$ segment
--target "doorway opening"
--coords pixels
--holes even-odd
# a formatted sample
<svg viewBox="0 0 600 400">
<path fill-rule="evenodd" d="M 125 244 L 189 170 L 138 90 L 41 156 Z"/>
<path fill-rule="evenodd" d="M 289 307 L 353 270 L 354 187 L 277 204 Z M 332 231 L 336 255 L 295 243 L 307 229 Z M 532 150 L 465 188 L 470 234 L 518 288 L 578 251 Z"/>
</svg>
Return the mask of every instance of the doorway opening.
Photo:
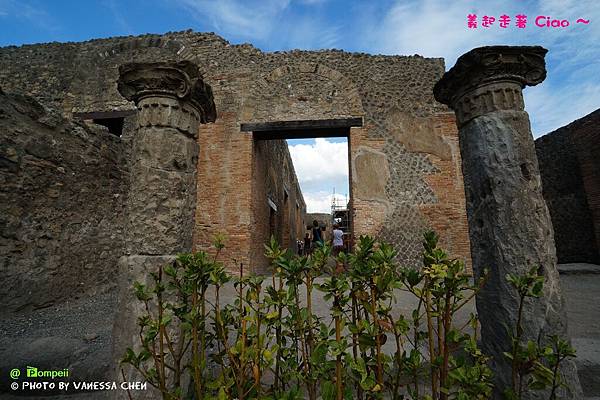
<svg viewBox="0 0 600 400">
<path fill-rule="evenodd" d="M 281 121 L 241 124 L 241 131 L 252 133 L 254 154 L 253 190 L 258 209 L 256 216 L 255 243 L 266 243 L 273 236 L 283 247 L 300 254 L 308 254 L 314 245 L 313 221 L 316 221 L 322 237 L 325 241 L 332 242 L 334 225 L 343 231 L 343 248 L 349 252 L 354 244 L 351 178 L 351 127 L 362 127 L 362 118 L 346 118 L 342 119 Z M 268 222 L 268 227 L 261 229 L 261 221 Z"/>
</svg>

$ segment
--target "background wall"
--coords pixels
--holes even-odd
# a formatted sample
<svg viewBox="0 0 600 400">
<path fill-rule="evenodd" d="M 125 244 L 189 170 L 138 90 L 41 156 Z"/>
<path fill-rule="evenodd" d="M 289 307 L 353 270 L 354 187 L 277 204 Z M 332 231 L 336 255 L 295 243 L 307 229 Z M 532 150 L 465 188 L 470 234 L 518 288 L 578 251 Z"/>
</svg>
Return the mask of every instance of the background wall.
<svg viewBox="0 0 600 400">
<path fill-rule="evenodd" d="M 539 138 L 535 142 L 543 188 L 543 194 L 551 214 L 559 263 L 581 262 L 600 263 L 599 247 L 600 224 L 600 110 L 591 114 L 566 126 Z"/>
<path fill-rule="evenodd" d="M 271 234 L 277 239 L 281 246 L 297 252 L 296 241 L 303 238 L 302 222 L 306 214 L 306 206 L 294 170 L 287 144 L 284 140 L 256 140 L 254 144 L 254 160 L 252 181 L 254 224 L 251 234 L 252 245 L 250 251 L 251 264 L 254 272 L 266 272 L 270 271 L 267 259 L 263 256 L 265 252 L 264 244 L 269 241 Z M 267 198 L 277 207 L 276 211 L 269 205 Z"/>
<path fill-rule="evenodd" d="M 576 147 L 583 184 L 586 193 L 586 197 L 592 218 L 596 242 L 596 247 L 598 251 L 597 263 L 600 263 L 600 108 L 592 113 L 578 120 L 567 126 L 572 132 L 572 136 Z"/>
</svg>

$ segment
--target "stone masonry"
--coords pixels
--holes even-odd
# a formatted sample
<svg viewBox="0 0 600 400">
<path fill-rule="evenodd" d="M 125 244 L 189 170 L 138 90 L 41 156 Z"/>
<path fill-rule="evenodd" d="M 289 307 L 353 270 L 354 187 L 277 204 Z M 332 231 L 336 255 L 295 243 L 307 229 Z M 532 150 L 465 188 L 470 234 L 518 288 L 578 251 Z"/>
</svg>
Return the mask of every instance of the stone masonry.
<svg viewBox="0 0 600 400">
<path fill-rule="evenodd" d="M 113 331 L 113 350 L 115 366 L 127 348 L 133 346 L 138 340 L 138 316 L 144 313 L 143 308 L 132 293 L 131 288 L 134 282 L 145 282 L 151 272 L 173 259 L 179 253 L 191 251 L 196 201 L 196 171 L 198 155 L 197 133 L 199 123 L 214 122 L 216 115 L 211 88 L 204 84 L 196 66 L 188 60 L 176 63 L 131 63 L 119 67 L 120 77 L 118 83 L 119 92 L 127 99 L 134 101 L 139 110 L 137 127 L 132 139 L 131 164 L 130 170 L 131 176 L 126 207 L 127 231 L 125 236 L 126 252 L 119 262 L 119 281 L 118 308 Z M 133 368 L 128 368 L 127 375 L 131 381 L 141 378 Z M 161 394 L 152 390 L 152 394 L 141 393 L 139 398 L 162 398 Z M 116 398 L 131 398 L 131 394 L 120 392 Z"/>
<path fill-rule="evenodd" d="M 600 109 L 570 124 L 539 138 L 535 142 L 542 180 L 543 192 L 551 215 L 555 238 L 558 261 L 562 263 L 583 262 L 600 264 L 600 117 Z"/>
<path fill-rule="evenodd" d="M 481 326 L 483 352 L 490 355 L 495 384 L 494 399 L 503 399 L 503 389 L 511 387 L 511 364 L 502 354 L 512 346 L 509 332 L 502 327 L 515 327 L 519 308 L 518 297 L 506 279 L 507 274 L 521 274 L 536 266 L 544 279 L 543 296 L 525 303 L 522 321 L 523 341 L 531 340 L 537 343 L 546 343 L 551 334 L 567 338 L 566 313 L 560 287 L 552 226 L 550 215 L 542 194 L 541 182 L 528 115 L 524 108 L 522 88 L 542 83 L 546 76 L 544 56 L 548 50 L 540 47 L 491 46 L 473 49 L 459 58 L 456 63 L 435 86 L 434 91 L 437 100 L 450 105 L 456 113 L 465 182 L 469 227 L 475 276 L 481 276 L 487 267 L 489 272 L 485 286 L 477 295 L 476 303 Z M 571 360 L 565 360 L 560 370 L 571 390 L 561 390 L 557 397 L 567 399 L 581 398 L 581 390 L 575 366 Z M 547 393 L 526 392 L 524 399 L 547 399 Z"/>
<path fill-rule="evenodd" d="M 0 297 L 2 305 L 0 315 L 49 307 L 61 301 L 76 298 L 85 294 L 90 296 L 114 288 L 118 260 L 125 250 L 123 244 L 125 214 L 123 206 L 128 177 L 125 154 L 122 150 L 122 140 L 109 133 L 107 129 L 98 125 L 89 125 L 65 119 L 60 113 L 54 112 L 28 96 L 0 92 L 0 264 Z"/>
<path fill-rule="evenodd" d="M 219 118 L 213 123 L 203 125 L 199 131 L 198 200 L 193 241 L 196 249 L 208 248 L 214 234 L 221 230 L 229 239 L 223 258 L 228 264 L 233 259 L 255 270 L 265 269 L 259 246 L 270 236 L 264 225 L 268 203 L 259 184 L 260 163 L 256 159 L 263 145 L 253 138 L 252 132 L 240 132 L 241 123 L 333 119 L 359 117 L 363 122 L 362 127 L 352 127 L 349 134 L 350 190 L 355 235 L 371 234 L 396 244 L 403 264 L 420 264 L 421 232 L 433 228 L 441 235 L 443 246 L 470 265 L 470 253 L 457 131 L 453 115 L 432 97 L 433 84 L 444 72 L 444 60 L 417 56 L 376 56 L 332 50 L 264 53 L 250 45 L 232 45 L 215 34 L 185 32 L 95 40 L 79 43 L 33 45 L 0 49 L 0 84 L 5 90 L 27 92 L 70 118 L 81 113 L 101 113 L 117 115 L 136 110 L 117 90 L 118 66 L 131 61 L 188 60 L 197 65 L 213 91 Z M 284 199 L 282 184 L 276 196 Z M 123 137 L 130 135 L 126 128 Z"/>
</svg>

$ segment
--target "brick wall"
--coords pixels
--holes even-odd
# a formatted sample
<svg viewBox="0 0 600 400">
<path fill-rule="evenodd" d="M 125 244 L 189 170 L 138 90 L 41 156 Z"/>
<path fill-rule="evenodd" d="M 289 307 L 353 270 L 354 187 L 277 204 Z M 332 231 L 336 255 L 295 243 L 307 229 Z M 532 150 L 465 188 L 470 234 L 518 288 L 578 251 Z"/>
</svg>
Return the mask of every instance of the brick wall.
<svg viewBox="0 0 600 400">
<path fill-rule="evenodd" d="M 306 213 L 306 207 L 285 140 L 254 140 L 252 177 L 253 223 L 251 232 L 250 265 L 252 270 L 256 272 L 265 272 L 270 271 L 268 262 L 264 255 L 265 251 L 264 246 L 270 239 L 271 234 L 279 242 L 281 246 L 297 252 L 296 241 L 303 238 L 304 230 L 300 222 L 304 220 Z M 245 134 L 251 137 L 251 133 Z"/>
<path fill-rule="evenodd" d="M 598 238 L 600 234 L 600 176 L 598 172 L 600 155 L 600 133 L 598 129 L 600 113 L 597 111 L 585 117 L 557 130 L 539 138 L 535 142 L 543 189 L 543 194 L 549 209 L 553 224 L 557 255 L 559 263 L 580 262 L 600 263 Z"/>
<path fill-rule="evenodd" d="M 433 118 L 433 126 L 434 130 L 448 146 L 444 151 L 438 152 L 437 156 L 431 155 L 434 164 L 440 172 L 432 174 L 426 179 L 436 195 L 439 203 L 434 205 L 426 204 L 420 207 L 425 216 L 429 225 L 440 235 L 440 245 L 447 249 L 451 255 L 464 261 L 468 271 L 472 271 L 468 225 L 465 208 L 463 179 L 457 128 L 454 113 L 440 113 Z"/>
<path fill-rule="evenodd" d="M 436 228 L 456 256 L 468 257 L 466 225 L 457 215 L 464 214 L 464 199 L 457 167 L 460 163 L 454 137 L 442 129 L 437 114 L 447 112 L 447 108 L 433 100 L 432 87 L 444 72 L 443 59 L 414 56 L 385 56 L 329 50 L 264 53 L 250 45 L 232 45 L 216 35 L 188 31 L 165 34 L 92 40 L 80 43 L 35 45 L 0 49 L 0 87 L 30 93 L 69 116 L 74 112 L 132 110 L 134 106 L 119 95 L 116 89 L 119 65 L 126 62 L 187 59 L 196 63 L 213 89 L 218 115 L 217 122 L 202 127 L 200 134 L 199 180 L 195 238 L 196 248 L 208 248 L 212 232 L 223 231 L 229 238 L 227 260 L 233 258 L 248 265 L 263 251 L 253 233 L 264 220 L 262 213 L 264 202 L 254 187 L 257 175 L 256 144 L 249 135 L 240 132 L 241 122 L 264 122 L 302 119 L 363 118 L 363 127 L 349 129 L 350 187 L 355 233 L 375 235 L 395 245 L 404 264 L 420 264 L 421 238 L 424 230 Z"/>
<path fill-rule="evenodd" d="M 196 250 L 210 250 L 215 234 L 224 234 L 226 238 L 226 246 L 220 258 L 233 269 L 242 262 L 246 266 L 250 264 L 249 256 L 251 245 L 249 234 L 253 229 L 254 220 L 252 190 L 252 183 L 249 177 L 253 161 L 253 142 L 251 136 L 242 134 L 235 129 L 237 126 L 235 113 L 220 112 L 217 122 L 201 126 L 199 137 L 198 181 L 197 192 L 196 225 L 194 242 Z"/>
</svg>

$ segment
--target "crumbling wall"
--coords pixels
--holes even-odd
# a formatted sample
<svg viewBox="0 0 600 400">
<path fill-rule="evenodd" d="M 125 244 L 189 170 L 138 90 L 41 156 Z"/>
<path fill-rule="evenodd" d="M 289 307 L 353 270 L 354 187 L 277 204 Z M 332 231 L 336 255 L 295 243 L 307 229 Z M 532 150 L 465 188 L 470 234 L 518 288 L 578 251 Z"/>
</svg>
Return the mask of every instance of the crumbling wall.
<svg viewBox="0 0 600 400">
<path fill-rule="evenodd" d="M 230 255 L 250 266 L 253 243 L 252 233 L 256 224 L 251 173 L 254 163 L 254 142 L 250 132 L 240 132 L 241 122 L 265 122 L 304 119 L 316 120 L 349 117 L 363 117 L 364 127 L 350 129 L 350 185 L 355 233 L 376 235 L 396 245 L 403 264 L 419 264 L 422 232 L 435 227 L 441 235 L 443 245 L 449 247 L 453 255 L 469 262 L 470 258 L 461 171 L 454 122 L 447 109 L 433 99 L 432 88 L 444 71 L 443 59 L 414 56 L 385 56 L 329 50 L 264 53 L 250 45 L 232 45 L 216 35 L 186 32 L 95 40 L 81 43 L 38 45 L 0 49 L 0 85 L 35 94 L 43 94 L 43 101 L 53 104 L 65 113 L 134 109 L 116 91 L 117 66 L 126 61 L 144 61 L 156 59 L 187 59 L 197 63 L 213 90 L 218 116 L 216 123 L 203 125 L 199 136 L 198 193 L 195 239 L 197 247 L 207 247 L 215 230 L 224 230 L 236 247 Z"/>
<path fill-rule="evenodd" d="M 600 233 L 600 146 L 600 110 L 540 138 L 535 141 L 543 188 L 543 194 L 549 209 L 553 225 L 558 259 L 559 263 L 581 262 L 598 263 L 600 259 L 598 238 Z"/>
<path fill-rule="evenodd" d="M 65 120 L 57 113 L 49 110 L 30 97 L 19 95 L 0 94 L 0 220 L 0 299 L 3 314 L 19 310 L 46 307 L 66 298 L 102 291 L 113 286 L 118 259 L 122 254 L 124 185 L 127 175 L 122 149 L 121 139 L 109 133 L 106 129 Z"/>
<path fill-rule="evenodd" d="M 44 104 L 63 113 L 69 119 L 74 112 L 84 112 L 130 110 L 134 109 L 132 103 L 123 98 L 117 91 L 118 66 L 127 62 L 175 59 L 182 44 L 171 38 L 154 35 L 115 39 L 101 39 L 75 43 L 53 43 L 6 47 L 0 49 L 0 85 L 6 92 L 19 92 L 28 94 Z"/>
</svg>

